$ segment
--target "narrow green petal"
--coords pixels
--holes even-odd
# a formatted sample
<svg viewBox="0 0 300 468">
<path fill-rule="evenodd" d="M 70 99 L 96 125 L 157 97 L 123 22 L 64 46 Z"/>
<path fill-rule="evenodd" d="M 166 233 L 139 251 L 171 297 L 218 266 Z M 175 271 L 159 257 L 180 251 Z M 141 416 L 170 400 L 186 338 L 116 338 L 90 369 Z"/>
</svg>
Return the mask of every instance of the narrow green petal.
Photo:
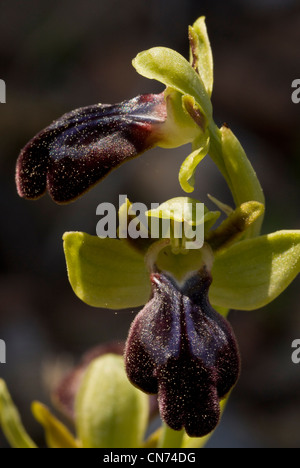
<svg viewBox="0 0 300 468">
<path fill-rule="evenodd" d="M 207 32 L 205 21 L 205 17 L 201 16 L 189 29 L 189 36 L 191 48 L 191 59 L 193 67 L 200 75 L 207 91 L 208 95 L 211 96 L 213 87 L 213 61 L 212 52 Z"/>
<path fill-rule="evenodd" d="M 207 194 L 208 198 L 224 213 L 228 216 L 234 211 L 232 207 L 222 202 L 213 196 L 209 194 Z"/>
<path fill-rule="evenodd" d="M 143 256 L 130 246 L 125 239 L 113 239 L 107 238 L 103 239 L 80 232 L 66 232 L 63 237 L 66 261 L 70 283 L 76 295 L 90 306 L 114 309 L 143 306 L 148 300 L 150 295 L 150 284 L 148 271 L 145 265 Z"/>
<path fill-rule="evenodd" d="M 47 407 L 39 402 L 35 401 L 32 405 L 32 412 L 36 420 L 44 427 L 46 440 L 47 444 L 49 448 L 80 448 L 80 444 L 74 437 L 66 427 L 53 415 L 51 413 Z"/>
<path fill-rule="evenodd" d="M 76 399 L 76 421 L 77 431 L 84 448 L 137 448 L 142 446 L 145 433 L 148 422 L 149 410 L 149 397 L 130 383 L 125 373 L 123 357 L 112 354 L 107 354 L 92 361 L 85 374 Z"/>
<path fill-rule="evenodd" d="M 157 80 L 164 84 L 173 88 L 183 94 L 187 94 L 193 96 L 200 105 L 207 116 L 212 116 L 212 106 L 204 85 L 200 77 L 185 58 L 177 52 L 171 49 L 163 47 L 155 47 L 139 53 L 133 61 L 133 65 L 136 69 L 138 73 L 147 78 Z"/>
<path fill-rule="evenodd" d="M 22 423 L 19 413 L 12 400 L 6 385 L 4 381 L 0 378 L 0 425 L 7 440 L 12 448 L 37 448 L 35 444 L 27 433 Z"/>
<path fill-rule="evenodd" d="M 300 230 L 296 231 L 281 231 L 271 234 L 241 241 L 216 255 L 212 271 L 213 282 L 210 291 L 210 297 L 211 303 L 223 307 L 244 310 L 252 310 L 265 306 L 282 293 L 300 272 Z"/>
<path fill-rule="evenodd" d="M 182 164 L 180 169 L 179 176 L 179 181 L 182 188 L 185 192 L 189 193 L 194 191 L 195 177 L 195 172 L 197 167 L 207 154 L 209 149 L 210 138 L 204 135 L 204 140 L 200 147 L 191 153 L 185 160 Z"/>
</svg>

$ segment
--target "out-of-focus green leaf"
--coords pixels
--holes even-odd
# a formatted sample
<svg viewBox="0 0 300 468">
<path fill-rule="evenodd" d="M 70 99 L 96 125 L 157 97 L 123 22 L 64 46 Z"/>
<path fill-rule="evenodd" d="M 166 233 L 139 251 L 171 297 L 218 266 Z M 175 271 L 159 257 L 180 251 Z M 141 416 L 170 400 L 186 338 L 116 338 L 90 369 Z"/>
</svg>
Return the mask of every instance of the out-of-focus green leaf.
<svg viewBox="0 0 300 468">
<path fill-rule="evenodd" d="M 80 443 L 74 437 L 66 427 L 53 415 L 46 406 L 37 401 L 32 403 L 32 412 L 36 420 L 44 427 L 46 440 L 47 444 L 49 448 L 80 448 Z"/>
<path fill-rule="evenodd" d="M 13 402 L 6 385 L 4 380 L 0 379 L 0 425 L 7 440 L 12 448 L 37 448 L 36 444 L 35 444 L 27 433 L 23 425 L 18 411 Z"/>
<path fill-rule="evenodd" d="M 84 448 L 137 448 L 142 446 L 149 415 L 149 397 L 131 384 L 126 376 L 123 359 L 120 355 L 108 354 L 96 359 L 90 364 L 85 374 L 76 399 L 75 414 L 78 434 Z"/>
</svg>

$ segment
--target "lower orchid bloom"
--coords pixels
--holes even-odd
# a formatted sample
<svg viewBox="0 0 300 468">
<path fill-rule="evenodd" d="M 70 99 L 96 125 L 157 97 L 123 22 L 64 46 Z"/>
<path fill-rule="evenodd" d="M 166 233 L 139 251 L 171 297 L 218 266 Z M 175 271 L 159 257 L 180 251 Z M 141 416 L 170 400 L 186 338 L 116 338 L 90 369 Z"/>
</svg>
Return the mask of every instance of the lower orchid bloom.
<svg viewBox="0 0 300 468">
<path fill-rule="evenodd" d="M 132 383 L 147 393 L 158 393 L 159 408 L 162 419 L 174 430 L 185 428 L 187 434 L 192 437 L 201 437 L 207 435 L 216 427 L 220 417 L 220 402 L 235 384 L 239 374 L 239 354 L 235 337 L 227 320 L 215 311 L 209 303 L 208 292 L 212 278 L 204 265 L 203 268 L 187 279 L 180 285 L 166 274 L 157 272 L 151 274 L 152 298 L 137 315 L 130 329 L 125 352 L 126 371 Z"/>
</svg>

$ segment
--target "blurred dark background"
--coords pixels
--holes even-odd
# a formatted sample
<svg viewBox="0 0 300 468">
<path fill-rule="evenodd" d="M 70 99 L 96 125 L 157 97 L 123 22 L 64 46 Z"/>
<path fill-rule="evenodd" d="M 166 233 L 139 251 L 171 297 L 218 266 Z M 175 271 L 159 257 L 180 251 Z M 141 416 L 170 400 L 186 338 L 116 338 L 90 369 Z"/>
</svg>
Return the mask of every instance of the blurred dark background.
<svg viewBox="0 0 300 468">
<path fill-rule="evenodd" d="M 178 170 L 190 147 L 171 150 L 156 149 L 121 167 L 80 200 L 67 206 L 56 206 L 47 196 L 35 202 L 23 201 L 16 193 L 14 178 L 15 164 L 19 151 L 30 138 L 60 115 L 75 108 L 99 102 L 115 103 L 142 93 L 162 91 L 163 85 L 141 78 L 131 66 L 131 61 L 139 51 L 158 45 L 172 47 L 188 57 L 187 26 L 205 14 L 214 56 L 215 76 L 213 103 L 217 124 L 227 122 L 241 141 L 257 172 L 265 192 L 267 209 L 263 233 L 284 229 L 300 229 L 299 210 L 300 150 L 300 106 L 291 102 L 291 82 L 300 76 L 300 3 L 296 0 L 177 0 L 121 1 L 77 0 L 25 1 L 0 1 L 0 78 L 6 81 L 8 103 L 0 105 L 0 337 L 7 343 L 7 365 L 0 364 L 0 377 L 5 378 L 28 429 L 37 442 L 43 443 L 42 431 L 30 414 L 30 402 L 35 399 L 49 403 L 49 391 L 62 373 L 90 347 L 111 340 L 125 340 L 128 328 L 136 311 L 117 312 L 95 309 L 84 304 L 73 294 L 67 279 L 61 237 L 67 230 L 82 230 L 95 235 L 97 205 L 102 201 L 117 203 L 119 194 L 127 194 L 131 200 L 147 203 L 158 202 L 183 194 L 177 181 Z M 298 277 L 283 295 L 269 306 L 254 312 L 231 311 L 230 319 L 239 341 L 243 364 L 241 378 L 233 394 L 221 424 L 209 442 L 209 447 L 298 447 L 300 443 L 300 366 L 291 362 L 292 340 L 300 338 L 299 281 Z M 232 202 L 225 183 L 207 157 L 197 172 L 197 188 L 193 195 L 213 208 L 207 197 L 207 192 L 228 203 Z M 0 446 L 5 447 L 6 443 L 0 434 Z"/>
</svg>

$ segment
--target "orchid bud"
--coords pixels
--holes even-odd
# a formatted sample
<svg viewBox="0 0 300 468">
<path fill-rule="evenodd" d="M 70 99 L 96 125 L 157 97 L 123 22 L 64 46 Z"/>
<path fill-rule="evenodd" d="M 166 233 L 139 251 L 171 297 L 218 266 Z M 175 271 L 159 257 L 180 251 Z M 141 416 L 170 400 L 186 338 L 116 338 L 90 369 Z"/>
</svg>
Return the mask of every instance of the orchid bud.
<svg viewBox="0 0 300 468">
<path fill-rule="evenodd" d="M 77 432 L 84 448 L 131 448 L 141 446 L 148 421 L 149 409 L 149 398 L 129 383 L 124 370 L 123 357 L 113 354 L 107 354 L 93 360 L 87 369 L 76 397 L 75 410 Z"/>
</svg>

